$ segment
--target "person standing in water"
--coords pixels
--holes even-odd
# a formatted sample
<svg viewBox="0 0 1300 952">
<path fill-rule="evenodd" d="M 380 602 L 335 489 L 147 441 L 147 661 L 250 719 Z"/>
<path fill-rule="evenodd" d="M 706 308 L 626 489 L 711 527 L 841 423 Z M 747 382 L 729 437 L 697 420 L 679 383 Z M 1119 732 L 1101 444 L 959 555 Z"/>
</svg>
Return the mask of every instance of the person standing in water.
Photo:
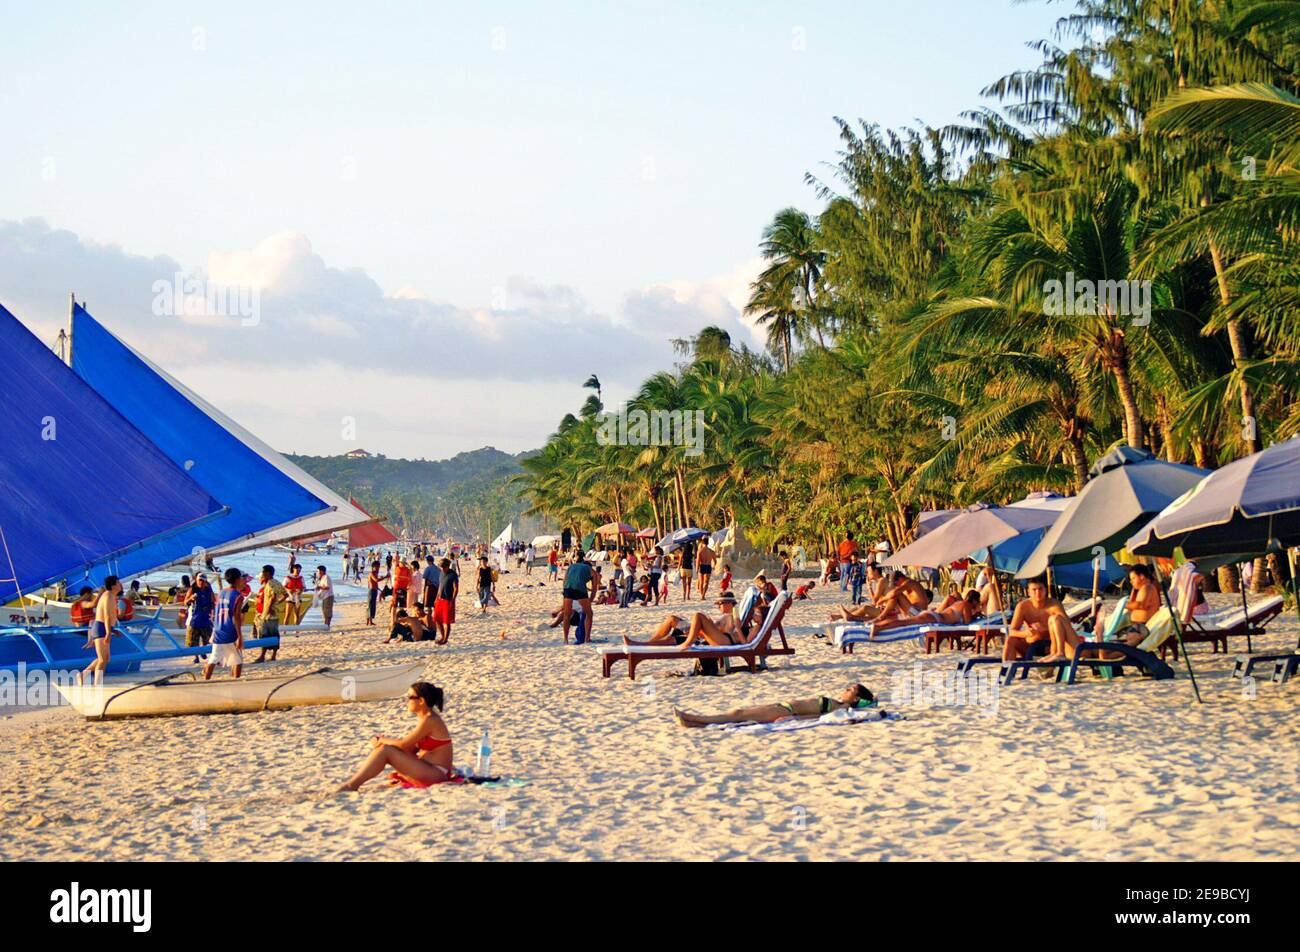
<svg viewBox="0 0 1300 952">
<path fill-rule="evenodd" d="M 96 603 L 94 619 L 91 628 L 91 639 L 93 643 L 96 657 L 83 671 L 79 672 L 76 679 L 78 684 L 84 683 L 85 675 L 91 673 L 93 683 L 100 684 L 110 661 L 110 644 L 117 621 L 117 601 L 122 590 L 118 577 L 109 575 L 104 579 L 104 587 Z"/>
</svg>

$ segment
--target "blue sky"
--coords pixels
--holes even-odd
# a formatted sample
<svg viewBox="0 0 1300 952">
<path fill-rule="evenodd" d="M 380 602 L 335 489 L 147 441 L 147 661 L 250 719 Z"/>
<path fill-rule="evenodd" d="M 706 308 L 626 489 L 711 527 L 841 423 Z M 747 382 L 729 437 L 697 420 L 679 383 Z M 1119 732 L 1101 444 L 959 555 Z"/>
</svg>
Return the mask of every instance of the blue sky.
<svg viewBox="0 0 1300 952">
<path fill-rule="evenodd" d="M 655 342 L 731 314 L 752 271 L 761 228 L 781 206 L 818 206 L 802 177 L 836 156 L 835 114 L 892 126 L 953 121 L 991 79 L 1037 61 L 1025 42 L 1048 35 L 1063 5 L 992 0 L 893 2 L 554 2 L 46 4 L 8 9 L 0 47 L 5 65 L 0 104 L 7 134 L 0 155 L 0 220 L 42 219 L 61 241 L 11 228 L 9 244 L 0 246 L 0 301 L 18 303 L 36 325 L 56 320 L 67 289 L 78 289 L 110 327 L 160 341 L 158 357 L 195 385 L 221 390 L 217 355 L 204 348 L 169 346 L 156 326 L 139 324 L 148 289 L 118 296 L 112 269 L 213 271 L 216 253 L 230 272 L 253 266 L 268 288 L 301 255 L 388 298 L 425 300 L 433 310 L 492 325 L 499 337 L 528 337 L 542 320 L 591 335 L 628 328 Z M 503 419 L 443 440 L 402 424 L 374 436 L 391 455 L 429 455 L 491 443 L 513 451 L 537 445 L 579 394 L 564 382 L 601 368 L 568 367 L 562 354 L 514 354 L 506 348 L 456 372 L 457 381 L 533 383 L 552 400 L 544 406 L 493 408 Z M 309 380 L 280 367 L 261 401 L 244 394 L 231 407 L 279 447 L 335 451 L 330 426 L 313 435 L 310 414 L 286 413 Z M 393 355 L 366 347 L 378 326 L 342 308 L 329 320 L 368 328 L 353 341 L 355 358 L 382 367 Z M 33 245 L 62 293 L 23 279 Z M 608 368 L 615 395 L 633 388 L 644 364 Z M 312 329 L 296 329 L 298 345 L 311 357 Z M 271 239 L 272 274 L 256 262 Z M 338 374 L 326 355 L 316 372 Z M 420 367 L 400 368 L 417 385 Z"/>
</svg>

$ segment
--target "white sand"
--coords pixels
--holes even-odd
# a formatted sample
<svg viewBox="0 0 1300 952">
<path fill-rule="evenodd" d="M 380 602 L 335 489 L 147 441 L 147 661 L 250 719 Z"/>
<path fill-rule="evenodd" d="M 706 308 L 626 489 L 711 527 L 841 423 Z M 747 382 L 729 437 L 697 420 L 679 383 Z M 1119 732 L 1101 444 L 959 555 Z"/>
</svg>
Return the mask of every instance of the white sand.
<svg viewBox="0 0 1300 952">
<path fill-rule="evenodd" d="M 358 795 L 327 794 L 357 767 L 374 733 L 400 734 L 409 725 L 403 700 L 243 715 L 87 723 L 68 708 L 9 716 L 0 723 L 0 859 L 1081 859 L 1295 859 L 1300 852 L 1299 749 L 1300 684 L 1260 684 L 1253 699 L 1228 675 L 1232 662 L 1199 644 L 1192 651 L 1206 704 L 1195 706 L 1186 675 L 1160 684 L 1135 676 L 1068 687 L 1032 680 L 1001 691 L 995 710 L 891 704 L 893 673 L 920 662 L 926 672 L 951 669 L 953 653 L 926 659 L 912 643 L 864 647 L 847 657 L 812 635 L 840 592 L 819 590 L 787 616 L 795 657 L 774 660 L 770 672 L 713 678 L 669 677 L 689 669 L 688 662 L 647 662 L 630 683 L 622 666 L 604 681 L 594 647 L 562 646 L 557 632 L 497 634 L 518 617 L 530 629 L 557 600 L 557 589 L 511 590 L 516 573 L 503 576 L 503 607 L 479 621 L 466 594 L 450 646 L 378 644 L 383 635 L 352 623 L 330 633 L 287 638 L 278 664 L 250 667 L 251 674 L 428 658 L 427 677 L 446 688 L 457 763 L 471 764 L 481 728 L 490 727 L 496 772 L 518 785 L 400 790 L 374 782 Z M 764 735 L 681 729 L 669 715 L 673 704 L 704 712 L 838 691 L 857 680 L 871 687 L 907 720 Z M 597 608 L 597 638 L 646 632 L 665 610 Z M 1297 625 L 1293 616 L 1275 621 L 1262 647 L 1293 647 Z"/>
</svg>

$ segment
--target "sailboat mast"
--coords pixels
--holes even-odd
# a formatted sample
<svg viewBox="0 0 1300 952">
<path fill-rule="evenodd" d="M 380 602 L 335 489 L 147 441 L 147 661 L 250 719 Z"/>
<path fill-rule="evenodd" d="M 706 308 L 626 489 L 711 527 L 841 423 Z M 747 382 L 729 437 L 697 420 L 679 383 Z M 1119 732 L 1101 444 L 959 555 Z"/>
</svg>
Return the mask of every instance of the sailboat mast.
<svg viewBox="0 0 1300 952">
<path fill-rule="evenodd" d="M 69 309 L 67 335 L 66 364 L 71 368 L 73 359 L 72 352 L 73 320 L 73 315 L 76 305 L 75 292 L 69 292 Z"/>
</svg>

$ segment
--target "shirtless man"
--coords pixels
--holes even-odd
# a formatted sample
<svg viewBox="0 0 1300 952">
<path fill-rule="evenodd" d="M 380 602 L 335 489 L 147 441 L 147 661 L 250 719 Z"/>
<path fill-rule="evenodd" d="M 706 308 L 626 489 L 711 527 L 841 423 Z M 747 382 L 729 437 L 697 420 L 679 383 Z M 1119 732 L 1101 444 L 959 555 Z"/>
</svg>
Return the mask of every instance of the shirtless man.
<svg viewBox="0 0 1300 952">
<path fill-rule="evenodd" d="M 870 602 L 857 606 L 841 606 L 838 617 L 832 615 L 832 620 L 882 620 L 897 617 L 905 620 L 927 610 L 933 595 L 919 583 L 899 571 L 895 571 L 885 590 Z M 877 587 L 873 581 L 873 590 Z"/>
<path fill-rule="evenodd" d="M 1069 660 L 1080 641 L 1059 601 L 1049 597 L 1046 582 L 1040 578 L 1028 582 L 1028 599 L 1020 601 L 1015 608 L 1003 653 L 1003 661 L 1019 660 L 1027 656 L 1032 646 L 1044 641 L 1048 641 L 1048 652 L 1043 661 Z"/>
<path fill-rule="evenodd" d="M 1161 596 L 1151 568 L 1146 565 L 1133 565 L 1128 573 L 1132 591 L 1124 606 L 1129 616 L 1128 626 L 1117 634 L 1128 644 L 1136 647 L 1149 636 L 1148 622 L 1161 608 Z"/>
<path fill-rule="evenodd" d="M 703 540 L 697 554 L 699 593 L 701 600 L 706 599 L 715 560 L 717 555 L 709 546 L 708 540 Z"/>
<path fill-rule="evenodd" d="M 928 610 L 909 617 L 897 617 L 876 621 L 873 626 L 873 633 L 899 627 L 914 625 L 964 625 L 969 624 L 982 614 L 980 593 L 972 588 L 963 597 L 956 594 L 949 595 L 937 610 Z"/>
<path fill-rule="evenodd" d="M 699 612 L 693 615 L 687 631 L 682 631 L 681 620 L 678 616 L 670 614 L 647 641 L 636 641 L 624 635 L 624 643 L 630 645 L 677 645 L 684 651 L 703 638 L 710 645 L 727 646 L 735 644 L 740 637 L 738 621 L 734 614 L 736 602 L 733 592 L 724 592 L 716 604 L 722 614 L 715 620 Z"/>
</svg>

